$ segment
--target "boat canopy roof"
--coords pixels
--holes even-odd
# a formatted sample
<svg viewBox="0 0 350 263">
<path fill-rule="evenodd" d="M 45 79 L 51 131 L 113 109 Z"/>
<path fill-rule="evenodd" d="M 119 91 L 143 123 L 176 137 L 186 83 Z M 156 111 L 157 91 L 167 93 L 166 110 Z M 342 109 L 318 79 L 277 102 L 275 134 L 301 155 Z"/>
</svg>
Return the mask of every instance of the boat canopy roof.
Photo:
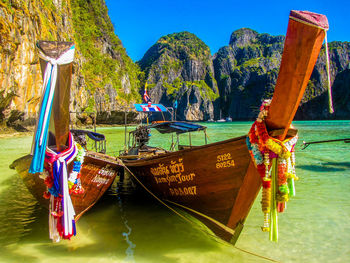
<svg viewBox="0 0 350 263">
<path fill-rule="evenodd" d="M 154 128 L 161 133 L 171 133 L 176 132 L 174 133 L 180 134 L 189 132 L 205 130 L 207 127 L 198 124 L 185 122 L 173 121 L 166 121 L 162 122 L 156 123 L 146 126 L 148 128 Z"/>
<path fill-rule="evenodd" d="M 168 110 L 161 104 L 134 104 L 135 108 L 137 112 L 165 112 Z"/>
</svg>

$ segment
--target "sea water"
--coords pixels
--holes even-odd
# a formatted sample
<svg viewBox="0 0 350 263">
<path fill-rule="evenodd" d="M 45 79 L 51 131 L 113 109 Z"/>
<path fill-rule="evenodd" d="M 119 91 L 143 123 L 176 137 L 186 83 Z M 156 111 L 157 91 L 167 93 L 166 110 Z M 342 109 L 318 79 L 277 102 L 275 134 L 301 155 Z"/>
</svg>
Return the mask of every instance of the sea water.
<svg viewBox="0 0 350 263">
<path fill-rule="evenodd" d="M 99 202 L 77 222 L 77 236 L 70 241 L 51 242 L 48 235 L 48 211 L 40 206 L 28 191 L 15 171 L 8 168 L 14 159 L 29 153 L 32 138 L 28 136 L 7 138 L 0 138 L 0 262 L 85 262 L 175 262 L 272 262 L 350 262 L 350 144 L 338 142 L 311 145 L 302 151 L 302 142 L 350 138 L 350 121 L 313 121 L 311 122 L 294 122 L 294 126 L 299 130 L 299 141 L 296 147 L 296 172 L 300 179 L 296 184 L 296 196 L 289 201 L 285 213 L 279 215 L 279 243 L 270 242 L 267 234 L 260 230 L 263 220 L 260 204 L 260 194 L 257 198 L 245 222 L 245 226 L 235 247 L 215 238 L 205 226 L 196 220 L 188 221 L 169 210 L 152 197 L 145 195 L 141 197 L 132 194 L 129 188 L 119 184 L 114 184 L 113 191 L 109 191 Z M 252 123 L 247 122 L 207 123 L 208 143 L 246 134 Z M 98 128 L 98 132 L 105 133 L 107 140 L 107 149 L 110 155 L 117 155 L 124 147 L 124 127 Z M 154 133 L 150 139 L 152 144 L 168 147 L 172 141 L 171 137 Z M 204 143 L 204 134 L 194 135 L 190 138 L 193 144 Z M 188 135 L 181 135 L 181 140 L 189 142 Z M 129 132 L 133 127 L 128 127 Z"/>
</svg>

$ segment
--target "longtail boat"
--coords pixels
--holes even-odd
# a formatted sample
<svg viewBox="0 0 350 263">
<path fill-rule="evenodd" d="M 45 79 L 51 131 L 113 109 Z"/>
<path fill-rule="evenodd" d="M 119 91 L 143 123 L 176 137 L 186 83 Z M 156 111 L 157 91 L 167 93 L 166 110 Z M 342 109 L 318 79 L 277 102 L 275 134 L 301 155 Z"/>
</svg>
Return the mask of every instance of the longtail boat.
<svg viewBox="0 0 350 263">
<path fill-rule="evenodd" d="M 263 104 L 259 115 L 248 135 L 214 143 L 196 146 L 179 147 L 178 151 L 170 152 L 157 148 L 147 146 L 147 136 L 148 130 L 154 128 L 162 132 L 173 132 L 177 134 L 199 130 L 206 130 L 203 126 L 186 123 L 166 122 L 142 126 L 131 134 L 136 138 L 127 152 L 120 156 L 131 175 L 148 191 L 161 200 L 183 209 L 204 223 L 219 237 L 228 242 L 235 243 L 239 236 L 248 213 L 262 186 L 263 192 L 262 209 L 264 213 L 264 223 L 262 230 L 270 232 L 270 239 L 277 241 L 277 212 L 282 212 L 285 207 L 285 203 L 293 193 L 295 174 L 294 166 L 295 160 L 293 152 L 297 137 L 296 132 L 290 126 L 302 98 L 315 64 L 328 28 L 328 22 L 326 16 L 305 11 L 291 11 L 280 69 L 272 100 Z M 146 104 L 142 104 L 143 111 L 149 111 Z"/>
<path fill-rule="evenodd" d="M 69 127 L 70 118 L 69 113 L 70 90 L 72 74 L 72 63 L 74 55 L 74 44 L 67 42 L 38 41 L 37 45 L 44 84 L 39 116 L 33 143 L 34 152 L 14 161 L 10 166 L 18 172 L 27 187 L 40 204 L 50 209 L 49 219 L 50 223 L 50 238 L 57 242 L 62 238 L 69 238 L 75 234 L 75 220 L 79 219 L 81 215 L 94 205 L 107 190 L 114 180 L 120 167 L 118 160 L 105 154 L 84 149 L 84 141 L 81 136 L 88 135 L 98 141 L 104 140 L 104 136 L 96 133 L 77 130 L 70 132 Z M 41 147 L 42 152 L 38 153 Z M 48 138 L 44 136 L 48 133 Z M 54 231 L 56 226 L 58 230 Z M 63 170 L 68 167 L 67 171 Z M 52 232 L 60 232 L 52 234 Z"/>
</svg>

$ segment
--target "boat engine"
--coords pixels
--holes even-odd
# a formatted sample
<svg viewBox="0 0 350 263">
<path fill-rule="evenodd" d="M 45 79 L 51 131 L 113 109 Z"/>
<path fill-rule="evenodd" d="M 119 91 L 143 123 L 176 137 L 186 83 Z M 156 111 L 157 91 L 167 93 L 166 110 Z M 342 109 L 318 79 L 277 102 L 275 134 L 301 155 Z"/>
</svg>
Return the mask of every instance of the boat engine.
<svg viewBox="0 0 350 263">
<path fill-rule="evenodd" d="M 140 149 L 142 147 L 147 145 L 149 141 L 150 133 L 150 129 L 144 126 L 140 126 L 135 130 L 134 135 L 135 141 Z"/>
</svg>

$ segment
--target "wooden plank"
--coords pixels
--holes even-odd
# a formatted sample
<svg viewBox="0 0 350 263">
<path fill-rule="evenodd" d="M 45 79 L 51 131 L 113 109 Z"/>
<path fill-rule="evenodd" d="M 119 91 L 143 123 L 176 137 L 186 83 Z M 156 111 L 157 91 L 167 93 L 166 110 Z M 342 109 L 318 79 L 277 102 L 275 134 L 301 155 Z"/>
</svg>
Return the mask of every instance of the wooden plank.
<svg viewBox="0 0 350 263">
<path fill-rule="evenodd" d="M 284 129 L 284 133 L 280 137 L 280 139 L 284 139 L 302 98 L 315 64 L 325 36 L 325 31 L 319 28 L 298 22 L 294 20 L 290 19 L 289 22 L 281 64 L 273 98 L 270 106 L 269 115 L 266 120 L 266 123 L 269 130 L 280 129 Z"/>
<path fill-rule="evenodd" d="M 261 185 L 261 181 L 260 176 L 255 167 L 253 162 L 251 160 L 248 169 L 244 178 L 244 181 L 241 187 L 236 199 L 233 207 L 232 212 L 228 221 L 227 226 L 233 229 L 235 229 L 239 224 L 243 225 L 246 218 L 253 204 L 260 189 Z M 234 236 L 236 236 L 236 240 L 231 240 L 231 243 L 235 243 L 238 238 L 239 234 Z M 237 231 L 241 231 L 238 228 Z"/>
<path fill-rule="evenodd" d="M 54 130 L 51 131 L 54 132 L 56 142 L 56 146 L 59 152 L 66 149 L 66 145 L 68 140 L 69 130 L 70 116 L 69 111 L 70 95 L 70 91 L 72 72 L 72 63 L 58 66 L 58 74 L 56 87 L 55 94 L 52 106 L 52 112 L 51 119 L 54 123 Z"/>
</svg>

